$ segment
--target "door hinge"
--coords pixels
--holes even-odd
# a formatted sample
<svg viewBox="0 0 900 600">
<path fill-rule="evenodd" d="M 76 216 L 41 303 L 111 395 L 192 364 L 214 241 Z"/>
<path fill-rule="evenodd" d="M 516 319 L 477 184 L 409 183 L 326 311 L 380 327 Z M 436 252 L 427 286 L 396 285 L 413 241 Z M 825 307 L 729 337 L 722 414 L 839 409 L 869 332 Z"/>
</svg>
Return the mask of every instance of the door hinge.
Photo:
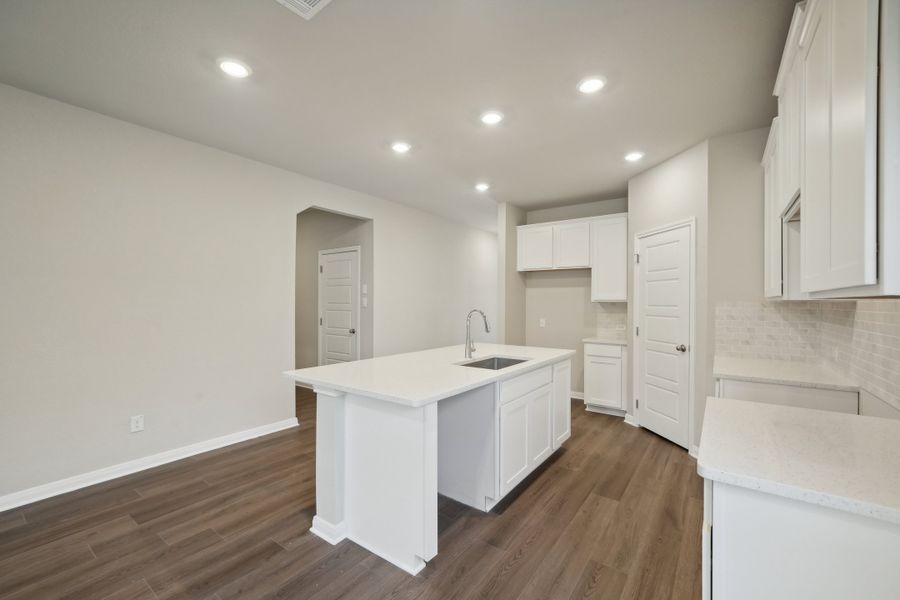
<svg viewBox="0 0 900 600">
<path fill-rule="evenodd" d="M 639 326 L 637 326 L 636 329 L 636 337 L 639 337 L 640 331 Z"/>
<path fill-rule="evenodd" d="M 323 326 L 323 321 L 322 317 L 320 317 L 319 322 L 320 327 L 322 324 Z"/>
<path fill-rule="evenodd" d="M 635 260 L 636 264 L 640 264 L 640 257 L 639 253 L 635 253 Z"/>
<path fill-rule="evenodd" d="M 636 398 L 635 401 L 635 408 L 638 409 L 639 407 L 639 399 Z"/>
<path fill-rule="evenodd" d="M 323 267 L 321 264 L 319 267 L 319 272 L 322 273 L 323 273 Z"/>
</svg>

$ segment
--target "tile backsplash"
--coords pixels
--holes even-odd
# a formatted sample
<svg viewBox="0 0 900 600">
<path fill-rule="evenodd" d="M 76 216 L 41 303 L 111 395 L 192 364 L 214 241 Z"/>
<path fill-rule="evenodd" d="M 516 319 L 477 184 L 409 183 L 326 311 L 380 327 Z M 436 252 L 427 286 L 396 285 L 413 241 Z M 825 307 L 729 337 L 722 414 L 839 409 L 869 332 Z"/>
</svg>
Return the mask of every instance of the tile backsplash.
<svg viewBox="0 0 900 600">
<path fill-rule="evenodd" d="M 598 336 L 625 337 L 627 326 L 627 303 L 593 303 L 594 314 L 597 332 Z"/>
<path fill-rule="evenodd" d="M 715 347 L 717 356 L 723 356 L 816 362 L 825 360 L 856 378 L 864 389 L 900 409 L 900 300 L 888 299 L 875 300 L 786 302 L 778 301 L 717 303 L 715 311 Z"/>
</svg>

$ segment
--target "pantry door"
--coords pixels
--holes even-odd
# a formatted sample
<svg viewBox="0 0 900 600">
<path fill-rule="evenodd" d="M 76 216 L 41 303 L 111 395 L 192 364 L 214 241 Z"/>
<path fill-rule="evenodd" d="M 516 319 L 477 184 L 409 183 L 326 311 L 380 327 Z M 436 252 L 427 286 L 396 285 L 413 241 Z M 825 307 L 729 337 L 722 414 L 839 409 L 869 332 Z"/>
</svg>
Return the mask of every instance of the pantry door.
<svg viewBox="0 0 900 600">
<path fill-rule="evenodd" d="M 693 222 L 689 222 L 639 235 L 635 242 L 635 293 L 636 297 L 635 332 L 636 363 L 635 380 L 636 419 L 639 424 L 685 448 L 690 448 L 692 380 L 692 344 Z"/>
</svg>

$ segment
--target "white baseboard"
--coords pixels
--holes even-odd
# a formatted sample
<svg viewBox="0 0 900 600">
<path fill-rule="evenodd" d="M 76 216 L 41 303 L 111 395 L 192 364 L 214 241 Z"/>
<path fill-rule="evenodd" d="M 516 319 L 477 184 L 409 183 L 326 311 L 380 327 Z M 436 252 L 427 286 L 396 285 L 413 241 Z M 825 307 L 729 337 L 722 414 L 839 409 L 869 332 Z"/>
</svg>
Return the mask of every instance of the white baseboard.
<svg viewBox="0 0 900 600">
<path fill-rule="evenodd" d="M 334 546 L 346 538 L 346 525 L 342 522 L 339 526 L 326 521 L 317 515 L 313 517 L 312 524 L 310 531 Z"/>
<path fill-rule="evenodd" d="M 297 418 L 292 418 L 234 433 L 137 459 L 15 492 L 0 497 L 0 512 L 127 475 L 223 447 L 286 429 L 299 425 Z"/>
<path fill-rule="evenodd" d="M 624 421 L 625 423 L 634 427 L 638 427 L 639 428 L 640 426 L 635 419 L 634 415 L 629 413 L 626 413 L 624 417 Z"/>
<path fill-rule="evenodd" d="M 586 411 L 595 413 L 604 414 L 612 416 L 622 417 L 626 416 L 626 412 L 623 410 L 603 407 L 586 404 L 585 409 Z"/>
<path fill-rule="evenodd" d="M 570 392 L 570 398 L 584 401 L 584 396 L 583 392 L 571 391 Z"/>
<path fill-rule="evenodd" d="M 695 459 L 697 459 L 699 450 L 699 447 L 696 445 L 692 445 L 689 451 L 689 455 Z"/>
</svg>

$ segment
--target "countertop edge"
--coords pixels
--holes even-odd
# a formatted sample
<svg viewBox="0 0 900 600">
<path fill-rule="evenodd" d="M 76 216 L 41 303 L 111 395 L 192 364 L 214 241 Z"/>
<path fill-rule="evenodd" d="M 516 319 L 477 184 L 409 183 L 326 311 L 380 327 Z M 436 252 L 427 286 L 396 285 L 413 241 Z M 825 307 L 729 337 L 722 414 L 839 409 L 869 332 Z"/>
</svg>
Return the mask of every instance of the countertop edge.
<svg viewBox="0 0 900 600">
<path fill-rule="evenodd" d="M 698 460 L 698 474 L 703 478 L 708 480 L 781 497 L 891 523 L 900 525 L 900 510 L 851 498 L 830 494 L 816 490 L 806 489 L 791 485 L 745 475 L 737 474 L 712 467 L 705 466 L 702 460 Z"/>
<path fill-rule="evenodd" d="M 413 408 L 419 408 L 468 391 L 505 380 L 565 360 L 573 358 L 577 352 L 573 350 L 560 350 L 560 354 L 551 358 L 537 359 L 533 363 L 506 373 L 497 372 L 484 380 L 464 385 L 446 393 L 443 392 L 424 397 L 406 397 L 390 396 L 351 386 L 345 386 L 310 378 L 299 379 L 293 375 L 297 370 L 282 371 L 283 376 L 295 382 L 340 392 L 359 395 L 382 401 L 390 402 Z"/>
</svg>

